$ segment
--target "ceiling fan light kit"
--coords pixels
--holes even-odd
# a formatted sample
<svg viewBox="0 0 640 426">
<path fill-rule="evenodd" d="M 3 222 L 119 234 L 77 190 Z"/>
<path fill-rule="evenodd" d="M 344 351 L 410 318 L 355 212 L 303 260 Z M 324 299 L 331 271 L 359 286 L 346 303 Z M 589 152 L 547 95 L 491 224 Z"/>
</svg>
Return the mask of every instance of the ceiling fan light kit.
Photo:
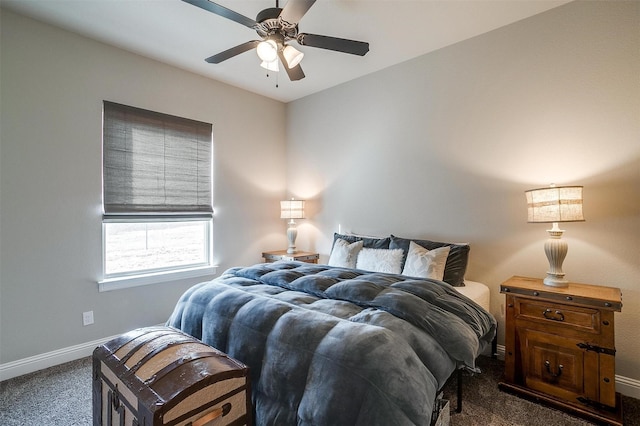
<svg viewBox="0 0 640 426">
<path fill-rule="evenodd" d="M 261 42 L 257 45 L 256 50 L 257 54 L 262 61 L 267 62 L 272 62 L 276 61 L 278 57 L 277 53 L 278 47 L 276 44 L 276 42 L 270 39 Z"/>
<path fill-rule="evenodd" d="M 304 54 L 291 45 L 286 45 L 283 50 L 283 56 L 285 57 L 288 68 L 292 68 L 296 66 L 300 63 L 304 56 Z"/>
<path fill-rule="evenodd" d="M 317 0 L 289 0 L 283 9 L 278 6 L 278 0 L 275 8 L 268 8 L 259 12 L 255 20 L 249 18 L 232 10 L 208 0 L 182 0 L 185 2 L 241 24 L 256 31 L 262 40 L 253 40 L 231 48 L 205 59 L 209 63 L 217 64 L 254 48 L 262 61 L 261 66 L 271 71 L 278 71 L 278 59 L 282 62 L 290 80 L 296 81 L 306 77 L 300 66 L 304 54 L 288 43 L 294 41 L 302 46 L 306 46 L 363 56 L 369 51 L 369 43 L 321 35 L 298 33 L 298 22 Z"/>
<path fill-rule="evenodd" d="M 279 68 L 278 61 L 275 60 L 271 62 L 262 61 L 260 66 L 265 69 L 269 71 L 275 72 L 279 72 Z"/>
</svg>

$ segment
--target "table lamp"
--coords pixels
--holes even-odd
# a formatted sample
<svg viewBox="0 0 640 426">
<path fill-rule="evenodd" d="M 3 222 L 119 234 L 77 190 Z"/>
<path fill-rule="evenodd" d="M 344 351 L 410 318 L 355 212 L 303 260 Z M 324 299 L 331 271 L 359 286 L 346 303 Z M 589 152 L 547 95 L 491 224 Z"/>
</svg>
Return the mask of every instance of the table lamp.
<svg viewBox="0 0 640 426">
<path fill-rule="evenodd" d="M 296 253 L 295 241 L 297 236 L 297 228 L 294 219 L 304 219 L 304 201 L 291 199 L 292 200 L 281 201 L 281 219 L 289 219 L 287 230 L 288 246 L 287 253 L 290 254 Z"/>
<path fill-rule="evenodd" d="M 568 248 L 567 242 L 562 239 L 563 230 L 558 227 L 558 222 L 565 222 L 584 221 L 582 209 L 583 199 L 583 186 L 551 186 L 547 188 L 542 188 L 525 191 L 527 201 L 528 223 L 553 223 L 552 229 L 547 230 L 549 237 L 545 243 L 544 249 L 549 263 L 549 270 L 543 282 L 546 286 L 563 287 L 569 286 L 562 268 L 562 264 L 566 256 Z"/>
</svg>

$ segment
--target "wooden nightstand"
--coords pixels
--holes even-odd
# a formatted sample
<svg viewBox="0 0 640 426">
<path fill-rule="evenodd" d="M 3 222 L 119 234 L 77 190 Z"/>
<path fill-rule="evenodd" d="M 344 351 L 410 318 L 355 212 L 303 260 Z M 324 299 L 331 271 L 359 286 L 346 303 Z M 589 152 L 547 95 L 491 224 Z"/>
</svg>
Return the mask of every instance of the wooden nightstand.
<svg viewBox="0 0 640 426">
<path fill-rule="evenodd" d="M 292 254 L 287 253 L 287 250 L 280 250 L 276 251 L 272 251 L 264 252 L 261 254 L 265 261 L 271 263 L 279 260 L 294 261 L 299 261 L 309 263 L 318 263 L 319 255 L 318 253 L 315 253 L 298 251 Z"/>
<path fill-rule="evenodd" d="M 506 294 L 505 365 L 505 380 L 499 384 L 501 389 L 513 392 L 547 404 L 598 423 L 623 425 L 621 399 L 615 391 L 615 371 L 614 312 L 621 312 L 621 289 L 584 284 L 570 283 L 568 287 L 560 288 L 544 286 L 541 279 L 514 276 L 501 285 L 501 293 Z"/>
</svg>

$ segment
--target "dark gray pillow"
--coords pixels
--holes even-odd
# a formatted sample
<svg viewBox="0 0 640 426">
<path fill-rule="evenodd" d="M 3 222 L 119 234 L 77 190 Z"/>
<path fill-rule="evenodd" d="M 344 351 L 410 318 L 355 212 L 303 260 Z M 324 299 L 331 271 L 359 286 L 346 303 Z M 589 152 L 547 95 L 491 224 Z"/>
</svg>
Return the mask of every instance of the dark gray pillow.
<svg viewBox="0 0 640 426">
<path fill-rule="evenodd" d="M 417 244 L 429 250 L 432 250 L 440 247 L 449 246 L 450 250 L 446 263 L 443 280 L 453 286 L 459 287 L 464 286 L 464 278 L 468 262 L 470 246 L 466 244 L 458 244 L 442 242 L 437 242 L 429 240 L 422 240 L 402 238 L 391 235 L 389 249 L 395 249 L 399 248 L 403 249 L 404 255 L 402 265 L 403 269 L 409 249 L 410 242 L 413 241 Z"/>
<path fill-rule="evenodd" d="M 347 235 L 335 233 L 334 234 L 333 244 L 338 239 L 343 239 L 350 243 L 358 241 L 363 241 L 363 247 L 367 248 L 384 249 L 388 249 L 390 245 L 391 238 L 389 237 L 382 238 L 364 237 L 359 236 L 355 235 Z M 405 254 L 406 257 L 406 251 Z"/>
</svg>

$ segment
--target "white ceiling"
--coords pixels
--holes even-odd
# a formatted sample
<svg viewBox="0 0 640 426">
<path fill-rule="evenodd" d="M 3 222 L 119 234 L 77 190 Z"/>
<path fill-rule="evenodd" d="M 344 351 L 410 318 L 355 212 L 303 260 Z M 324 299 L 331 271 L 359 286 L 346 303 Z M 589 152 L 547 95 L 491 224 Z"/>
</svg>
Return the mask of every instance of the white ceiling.
<svg viewBox="0 0 640 426">
<path fill-rule="evenodd" d="M 204 58 L 258 37 L 254 30 L 179 0 L 1 0 L 2 7 L 130 51 L 284 102 L 288 102 L 413 58 L 556 7 L 570 0 L 318 0 L 299 23 L 299 31 L 369 42 L 371 50 L 363 57 L 309 47 L 295 46 L 306 54 L 301 65 L 307 77 L 292 83 L 283 71 L 268 78 L 254 51 L 245 52 L 220 64 L 207 64 Z M 275 6 L 275 0 L 217 0 L 217 3 L 253 19 L 263 9 Z M 287 0 L 282 0 L 279 7 L 284 7 Z"/>
</svg>

